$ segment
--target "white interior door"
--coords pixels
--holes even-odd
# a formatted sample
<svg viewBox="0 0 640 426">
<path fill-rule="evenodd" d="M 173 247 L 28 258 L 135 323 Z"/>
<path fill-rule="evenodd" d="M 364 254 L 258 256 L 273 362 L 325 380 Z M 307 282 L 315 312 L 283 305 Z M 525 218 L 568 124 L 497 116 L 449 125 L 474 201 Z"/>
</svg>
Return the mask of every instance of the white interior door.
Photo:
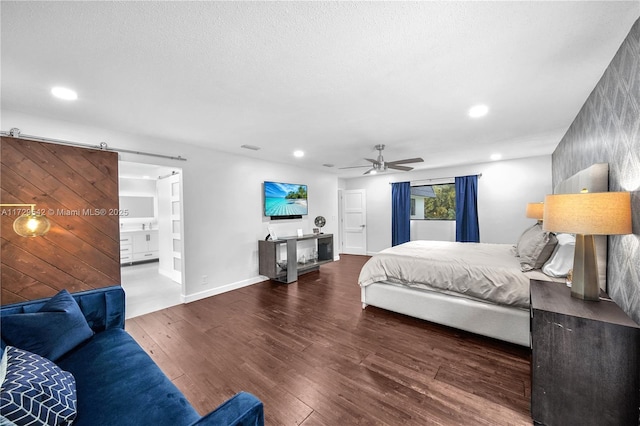
<svg viewBox="0 0 640 426">
<path fill-rule="evenodd" d="M 163 177 L 157 181 L 158 203 L 158 222 L 160 247 L 159 248 L 160 259 L 159 266 L 159 272 L 176 282 L 182 284 L 182 261 L 183 245 L 181 229 L 182 204 L 181 201 L 181 173 L 176 173 L 169 176 Z"/>
<path fill-rule="evenodd" d="M 342 202 L 343 206 L 342 228 L 343 230 L 343 253 L 347 254 L 366 255 L 367 251 L 366 232 L 366 190 L 362 189 L 356 190 L 344 190 Z"/>
</svg>

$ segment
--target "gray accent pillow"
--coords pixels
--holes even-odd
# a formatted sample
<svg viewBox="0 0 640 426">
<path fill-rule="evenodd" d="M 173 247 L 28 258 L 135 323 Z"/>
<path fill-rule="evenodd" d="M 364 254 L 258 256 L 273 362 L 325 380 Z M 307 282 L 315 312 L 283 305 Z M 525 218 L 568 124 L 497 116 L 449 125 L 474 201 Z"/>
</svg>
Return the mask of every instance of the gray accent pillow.
<svg viewBox="0 0 640 426">
<path fill-rule="evenodd" d="M 557 239 L 554 234 L 543 230 L 541 224 L 537 223 L 524 231 L 518 241 L 516 248 L 516 254 L 519 258 L 522 271 L 527 271 L 535 269 L 540 269 L 549 258 L 553 252 L 557 244 Z"/>
</svg>

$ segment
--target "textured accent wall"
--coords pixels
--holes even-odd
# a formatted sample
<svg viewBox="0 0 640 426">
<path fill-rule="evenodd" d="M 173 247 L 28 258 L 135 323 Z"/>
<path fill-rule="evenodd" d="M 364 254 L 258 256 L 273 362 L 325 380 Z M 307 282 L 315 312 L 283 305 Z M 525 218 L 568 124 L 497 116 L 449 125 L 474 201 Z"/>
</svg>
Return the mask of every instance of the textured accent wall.
<svg viewBox="0 0 640 426">
<path fill-rule="evenodd" d="M 609 295 L 640 325 L 640 19 L 634 25 L 612 61 L 553 154 L 552 159 L 553 181 L 554 185 L 578 171 L 597 162 L 609 162 L 609 191 L 632 191 L 633 235 L 608 237 L 609 249 L 608 255 L 607 290 Z"/>
<path fill-rule="evenodd" d="M 119 241 L 119 220 L 115 210 L 118 206 L 118 153 L 36 142 L 3 136 L 0 141 L 0 203 L 35 203 L 37 210 L 44 211 L 51 223 L 51 230 L 44 237 L 28 238 L 19 236 L 13 230 L 13 221 L 22 212 L 21 208 L 1 207 L 0 251 L 0 273 L 1 303 L 4 304 L 52 296 L 64 288 L 72 292 L 120 284 Z"/>
</svg>

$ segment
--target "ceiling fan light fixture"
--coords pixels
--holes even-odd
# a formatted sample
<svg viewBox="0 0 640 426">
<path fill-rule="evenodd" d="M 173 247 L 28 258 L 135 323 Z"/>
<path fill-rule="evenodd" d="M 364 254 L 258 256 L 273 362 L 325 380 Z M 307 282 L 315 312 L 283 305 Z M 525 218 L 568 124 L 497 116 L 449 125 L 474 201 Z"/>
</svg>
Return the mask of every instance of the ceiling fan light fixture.
<svg viewBox="0 0 640 426">
<path fill-rule="evenodd" d="M 295 156 L 293 157 L 299 158 L 303 157 L 305 155 L 303 151 L 299 150 L 295 150 L 297 151 L 294 151 L 293 155 Z"/>
<path fill-rule="evenodd" d="M 401 171 L 408 171 L 413 170 L 413 167 L 404 166 L 404 164 L 423 162 L 424 160 L 420 157 L 391 161 L 385 161 L 382 152 L 386 146 L 382 144 L 379 144 L 374 147 L 379 153 L 377 159 L 365 158 L 363 159 L 371 163 L 370 165 L 360 166 L 341 167 L 340 169 L 345 169 L 367 167 L 371 168 L 365 172 L 364 175 L 374 174 L 378 172 L 384 172 L 389 169 Z"/>
</svg>

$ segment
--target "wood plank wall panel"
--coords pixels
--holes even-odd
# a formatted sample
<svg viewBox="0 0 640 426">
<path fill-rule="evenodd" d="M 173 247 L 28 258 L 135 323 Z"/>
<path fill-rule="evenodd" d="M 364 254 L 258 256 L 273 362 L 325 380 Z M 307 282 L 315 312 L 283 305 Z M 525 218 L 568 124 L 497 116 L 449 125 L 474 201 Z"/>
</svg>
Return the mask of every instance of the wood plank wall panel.
<svg viewBox="0 0 640 426">
<path fill-rule="evenodd" d="M 0 305 L 52 296 L 63 288 L 73 292 L 120 284 L 119 219 L 116 212 L 119 206 L 118 189 L 118 153 L 31 141 L 3 136 L 0 140 L 0 203 L 35 203 L 37 210 L 44 211 L 51 223 L 51 229 L 45 237 L 25 238 L 13 232 L 13 223 L 20 209 L 1 207 L 0 246 L 0 280 L 1 294 Z"/>
</svg>

